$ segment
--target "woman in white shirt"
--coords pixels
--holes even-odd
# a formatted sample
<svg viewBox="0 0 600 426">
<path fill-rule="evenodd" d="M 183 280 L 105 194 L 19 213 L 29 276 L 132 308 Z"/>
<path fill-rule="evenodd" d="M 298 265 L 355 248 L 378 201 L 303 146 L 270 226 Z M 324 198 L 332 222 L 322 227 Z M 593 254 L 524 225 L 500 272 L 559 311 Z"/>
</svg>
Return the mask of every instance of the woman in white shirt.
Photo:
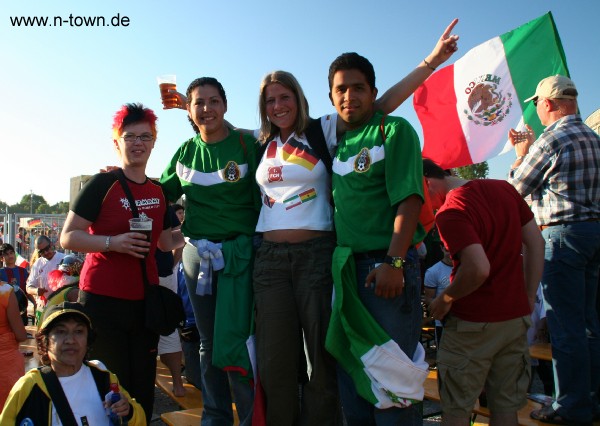
<svg viewBox="0 0 600 426">
<path fill-rule="evenodd" d="M 259 378 L 265 393 L 267 425 L 332 425 L 340 422 L 335 362 L 325 348 L 325 340 L 331 312 L 332 284 L 331 263 L 335 242 L 331 196 L 331 159 L 334 155 L 338 136 L 345 131 L 343 122 L 334 114 L 311 120 L 308 113 L 308 104 L 301 87 L 292 74 L 284 71 L 275 71 L 264 77 L 261 85 L 259 103 L 261 126 L 258 137 L 264 151 L 256 173 L 256 179 L 261 191 L 262 206 L 256 230 L 264 236 L 256 255 L 253 277 L 256 309 L 256 344 Z M 412 72 L 375 102 L 375 108 L 388 113 L 396 109 L 432 73 L 433 69 L 449 58 L 456 49 L 457 36 L 449 36 L 456 20 L 448 27 L 429 56 Z M 310 378 L 299 396 L 298 375 L 303 365 L 303 344 L 306 352 Z"/>
</svg>

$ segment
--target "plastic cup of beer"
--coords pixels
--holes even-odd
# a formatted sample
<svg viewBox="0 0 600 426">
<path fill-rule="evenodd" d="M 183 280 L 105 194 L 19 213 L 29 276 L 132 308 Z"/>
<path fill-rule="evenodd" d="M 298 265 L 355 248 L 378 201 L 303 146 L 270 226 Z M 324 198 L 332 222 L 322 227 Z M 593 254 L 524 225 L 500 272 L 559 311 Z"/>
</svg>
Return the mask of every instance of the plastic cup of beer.
<svg viewBox="0 0 600 426">
<path fill-rule="evenodd" d="M 141 233 L 146 236 L 146 241 L 151 242 L 152 226 L 152 219 L 147 217 L 139 217 L 137 218 L 133 218 L 129 219 L 130 231 L 132 232 Z M 147 253 L 143 253 L 145 256 L 149 253 L 145 252 Z"/>
<path fill-rule="evenodd" d="M 157 81 L 159 85 L 163 107 L 163 109 L 167 109 L 178 108 L 179 102 L 177 97 L 174 93 L 170 93 L 171 90 L 176 91 L 176 76 L 171 74 L 165 74 L 157 77 Z"/>
</svg>

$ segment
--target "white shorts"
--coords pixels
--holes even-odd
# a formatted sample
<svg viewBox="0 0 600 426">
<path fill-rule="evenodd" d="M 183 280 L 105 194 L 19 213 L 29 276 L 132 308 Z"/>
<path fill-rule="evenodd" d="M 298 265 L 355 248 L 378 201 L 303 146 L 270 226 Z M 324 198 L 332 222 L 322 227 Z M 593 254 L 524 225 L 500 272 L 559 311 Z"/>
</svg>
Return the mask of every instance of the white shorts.
<svg viewBox="0 0 600 426">
<path fill-rule="evenodd" d="M 182 351 L 181 341 L 180 340 L 179 331 L 176 329 L 174 332 L 167 336 L 160 336 L 158 347 L 158 355 L 180 352 Z M 177 274 L 173 274 L 167 277 L 159 277 L 159 285 L 168 288 L 176 293 L 177 291 Z"/>
</svg>

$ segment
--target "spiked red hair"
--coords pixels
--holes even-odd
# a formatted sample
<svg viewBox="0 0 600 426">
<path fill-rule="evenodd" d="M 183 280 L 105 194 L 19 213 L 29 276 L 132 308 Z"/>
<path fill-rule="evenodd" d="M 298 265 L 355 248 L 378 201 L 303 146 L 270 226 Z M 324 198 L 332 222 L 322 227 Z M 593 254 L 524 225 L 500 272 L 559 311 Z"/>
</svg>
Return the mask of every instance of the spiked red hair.
<svg viewBox="0 0 600 426">
<path fill-rule="evenodd" d="M 125 104 L 115 113 L 112 126 L 113 132 L 113 139 L 118 139 L 121 135 L 125 126 L 129 124 L 140 122 L 145 122 L 150 125 L 153 136 L 156 138 L 157 135 L 156 122 L 158 118 L 152 110 L 143 106 L 142 104 L 137 103 L 135 104 Z"/>
</svg>

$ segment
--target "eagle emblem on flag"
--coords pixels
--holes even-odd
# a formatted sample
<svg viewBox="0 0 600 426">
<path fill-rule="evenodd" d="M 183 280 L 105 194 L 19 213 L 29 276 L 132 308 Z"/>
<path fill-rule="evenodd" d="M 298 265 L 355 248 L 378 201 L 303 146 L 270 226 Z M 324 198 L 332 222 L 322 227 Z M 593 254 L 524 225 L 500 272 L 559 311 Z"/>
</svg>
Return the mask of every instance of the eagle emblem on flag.
<svg viewBox="0 0 600 426">
<path fill-rule="evenodd" d="M 490 74 L 486 74 L 478 77 L 469 83 L 469 85 L 465 88 L 465 92 L 468 96 L 468 105 L 469 109 L 465 109 L 464 113 L 474 124 L 486 126 L 494 125 L 502 121 L 510 112 L 512 105 L 512 95 L 509 91 L 505 96 L 500 88 L 500 77 Z"/>
</svg>

